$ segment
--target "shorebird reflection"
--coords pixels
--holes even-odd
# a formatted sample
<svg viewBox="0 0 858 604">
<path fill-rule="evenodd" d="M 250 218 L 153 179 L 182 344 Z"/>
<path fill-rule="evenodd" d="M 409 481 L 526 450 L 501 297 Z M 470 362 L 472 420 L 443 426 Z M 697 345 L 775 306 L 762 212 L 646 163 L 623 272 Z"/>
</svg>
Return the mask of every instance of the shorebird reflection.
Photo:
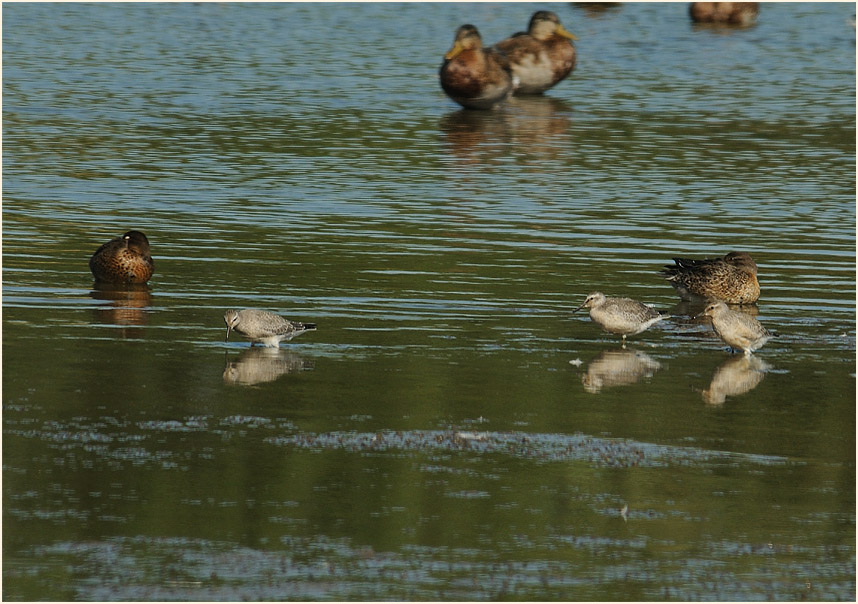
<svg viewBox="0 0 858 604">
<path fill-rule="evenodd" d="M 718 367 L 714 373 L 708 389 L 702 390 L 702 396 L 705 402 L 710 405 L 722 405 L 728 396 L 732 397 L 742 395 L 752 390 L 763 380 L 766 372 L 770 370 L 771 366 L 761 359 L 755 356 L 740 355 L 729 358 Z"/>
<path fill-rule="evenodd" d="M 313 368 L 313 363 L 294 353 L 280 349 L 257 347 L 252 347 L 242 351 L 235 360 L 229 360 L 228 356 L 223 375 L 224 382 L 228 384 L 249 386 L 277 380 L 281 376 Z"/>
<path fill-rule="evenodd" d="M 582 382 L 586 391 L 595 394 L 599 393 L 602 388 L 631 385 L 651 376 L 661 368 L 661 363 L 644 353 L 636 350 L 623 349 L 602 352 L 599 356 L 589 363 L 586 374 L 582 378 Z"/>
</svg>

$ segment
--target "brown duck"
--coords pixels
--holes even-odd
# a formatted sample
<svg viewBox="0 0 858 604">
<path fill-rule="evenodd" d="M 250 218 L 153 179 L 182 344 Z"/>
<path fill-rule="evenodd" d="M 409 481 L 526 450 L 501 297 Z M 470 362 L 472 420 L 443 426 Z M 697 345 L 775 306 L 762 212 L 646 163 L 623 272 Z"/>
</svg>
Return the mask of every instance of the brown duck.
<svg viewBox="0 0 858 604">
<path fill-rule="evenodd" d="M 515 94 L 520 95 L 541 94 L 568 76 L 574 69 L 576 62 L 576 50 L 571 41 L 578 38 L 564 29 L 555 13 L 548 11 L 538 11 L 531 16 L 527 32 L 520 32 L 496 44 L 495 47 L 507 56 L 513 75 L 519 79 Z"/>
<path fill-rule="evenodd" d="M 743 2 L 695 2 L 690 4 L 689 11 L 690 17 L 694 22 L 707 23 L 720 23 L 747 26 L 754 24 L 759 12 L 759 3 Z"/>
<path fill-rule="evenodd" d="M 142 284 L 147 282 L 154 273 L 154 262 L 150 254 L 150 247 L 146 235 L 140 231 L 132 230 L 119 237 L 112 239 L 98 248 L 89 261 L 89 266 L 97 282 L 131 284 Z"/>
<path fill-rule="evenodd" d="M 715 258 L 696 260 L 690 259 L 674 258 L 675 265 L 666 265 L 661 272 L 684 300 L 704 299 L 709 300 L 716 299 L 731 304 L 751 304 L 759 300 L 760 288 L 757 276 L 757 265 L 747 252 L 730 252 L 722 258 Z"/>
<path fill-rule="evenodd" d="M 453 46 L 444 57 L 444 61 L 439 72 L 441 86 L 446 94 L 454 101 L 466 108 L 475 109 L 490 109 L 507 98 L 513 89 L 513 83 L 508 63 L 503 54 L 493 50 L 483 48 L 481 36 L 475 26 L 467 24 L 458 28 Z"/>
</svg>

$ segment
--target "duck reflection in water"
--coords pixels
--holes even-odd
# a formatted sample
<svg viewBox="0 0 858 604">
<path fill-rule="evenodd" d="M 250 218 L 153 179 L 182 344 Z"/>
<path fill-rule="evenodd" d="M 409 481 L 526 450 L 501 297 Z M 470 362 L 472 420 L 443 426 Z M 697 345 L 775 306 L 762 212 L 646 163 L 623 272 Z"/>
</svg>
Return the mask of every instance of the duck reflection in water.
<svg viewBox="0 0 858 604">
<path fill-rule="evenodd" d="M 709 405 L 722 405 L 728 396 L 739 396 L 752 390 L 760 383 L 771 368 L 766 362 L 755 356 L 742 355 L 729 358 L 717 368 L 713 376 L 708 389 L 702 390 L 702 399 Z"/>
<path fill-rule="evenodd" d="M 296 353 L 276 348 L 252 347 L 242 351 L 235 360 L 230 361 L 227 351 L 226 366 L 223 373 L 224 382 L 228 384 L 249 386 L 274 381 L 284 375 L 295 373 L 300 371 L 313 369 L 314 364 Z"/>
<path fill-rule="evenodd" d="M 444 136 L 449 150 L 456 158 L 481 165 L 488 158 L 508 159 L 510 145 L 516 146 L 529 155 L 547 159 L 554 159 L 567 156 L 572 142 L 570 135 L 572 107 L 565 101 L 550 97 L 537 96 L 533 97 L 513 97 L 503 106 L 492 112 L 479 112 L 460 110 L 448 114 L 439 121 L 439 128 Z"/>
<path fill-rule="evenodd" d="M 94 312 L 95 322 L 105 324 L 111 324 L 126 327 L 142 327 L 148 324 L 149 312 L 152 297 L 147 284 L 113 284 L 96 282 L 90 295 L 93 299 L 109 301 L 109 304 L 99 305 Z M 131 330 L 123 330 L 123 336 L 128 337 L 134 335 Z"/>
<path fill-rule="evenodd" d="M 650 356 L 640 351 L 625 349 L 605 351 L 588 364 L 587 371 L 582 378 L 582 382 L 586 391 L 593 394 L 598 394 L 602 388 L 631 385 L 651 376 L 661 368 L 661 364 Z"/>
</svg>

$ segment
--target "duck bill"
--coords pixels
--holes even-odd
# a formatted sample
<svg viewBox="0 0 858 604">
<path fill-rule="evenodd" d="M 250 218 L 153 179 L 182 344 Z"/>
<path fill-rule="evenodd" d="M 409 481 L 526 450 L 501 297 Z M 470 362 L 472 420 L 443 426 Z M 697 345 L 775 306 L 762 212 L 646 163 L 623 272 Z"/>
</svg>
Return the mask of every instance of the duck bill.
<svg viewBox="0 0 858 604">
<path fill-rule="evenodd" d="M 559 35 L 568 39 L 574 40 L 578 40 L 577 36 L 576 36 L 564 28 L 559 24 L 555 31 Z"/>
<path fill-rule="evenodd" d="M 444 56 L 444 60 L 451 60 L 460 54 L 464 49 L 463 45 L 459 41 L 455 41 L 453 46 Z"/>
</svg>

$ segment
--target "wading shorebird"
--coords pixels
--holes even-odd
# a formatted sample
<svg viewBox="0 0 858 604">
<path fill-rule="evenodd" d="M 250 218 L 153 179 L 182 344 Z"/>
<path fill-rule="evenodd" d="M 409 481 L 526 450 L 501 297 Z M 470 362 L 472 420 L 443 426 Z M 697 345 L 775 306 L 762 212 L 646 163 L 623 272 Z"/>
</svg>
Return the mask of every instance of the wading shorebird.
<svg viewBox="0 0 858 604">
<path fill-rule="evenodd" d="M 144 284 L 150 279 L 154 271 L 154 262 L 150 254 L 149 242 L 145 234 L 139 231 L 132 230 L 101 245 L 91 257 L 89 263 L 90 269 L 97 282 L 132 284 Z"/>
<path fill-rule="evenodd" d="M 642 303 L 632 299 L 607 297 L 600 291 L 589 294 L 582 305 L 575 309 L 573 313 L 585 307 L 589 308 L 590 318 L 608 332 L 621 335 L 623 348 L 627 336 L 639 334 L 655 323 L 669 317 Z"/>
<path fill-rule="evenodd" d="M 495 48 L 504 53 L 508 59 L 512 74 L 518 78 L 518 83 L 514 91 L 515 95 L 528 95 L 541 94 L 568 76 L 574 69 L 576 62 L 576 49 L 570 40 L 577 40 L 576 36 L 566 30 L 555 13 L 548 11 L 537 11 L 531 17 L 527 32 L 520 32 L 496 44 Z"/>
<path fill-rule="evenodd" d="M 491 109 L 510 95 L 514 87 L 513 80 L 506 57 L 501 53 L 492 49 L 483 49 L 481 37 L 476 27 L 467 23 L 458 28 L 453 46 L 445 55 L 439 73 L 441 87 L 450 98 L 465 108 L 474 109 Z"/>
<path fill-rule="evenodd" d="M 231 309 L 226 311 L 224 318 L 227 328 L 225 342 L 233 330 L 251 341 L 251 346 L 258 342 L 269 348 L 279 348 L 280 341 L 288 341 L 308 331 L 316 330 L 316 324 L 293 322 L 271 312 L 255 309 L 236 310 Z"/>
<path fill-rule="evenodd" d="M 754 317 L 747 314 L 729 309 L 723 301 L 718 300 L 710 303 L 701 314 L 711 318 L 713 329 L 720 338 L 734 350 L 742 349 L 745 355 L 749 356 L 756 350 L 760 348 L 770 339 L 777 335 L 765 329 Z"/>
<path fill-rule="evenodd" d="M 675 265 L 668 265 L 660 272 L 677 291 L 683 300 L 721 300 L 730 304 L 751 304 L 759 300 L 760 288 L 757 276 L 758 271 L 756 263 L 747 252 L 730 252 L 722 258 L 710 258 L 698 260 L 691 259 L 673 258 Z"/>
</svg>

